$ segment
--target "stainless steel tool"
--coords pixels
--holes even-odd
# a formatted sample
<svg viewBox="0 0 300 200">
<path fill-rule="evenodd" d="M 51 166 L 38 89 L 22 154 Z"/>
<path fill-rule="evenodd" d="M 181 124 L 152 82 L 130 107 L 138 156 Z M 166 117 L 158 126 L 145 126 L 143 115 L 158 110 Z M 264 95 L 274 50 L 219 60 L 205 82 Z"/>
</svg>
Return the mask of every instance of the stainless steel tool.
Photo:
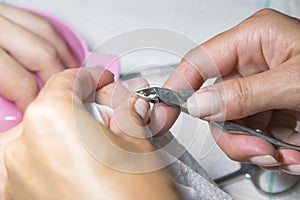
<svg viewBox="0 0 300 200">
<path fill-rule="evenodd" d="M 189 89 L 184 89 L 177 92 L 166 88 L 156 87 L 150 87 L 146 88 L 143 88 L 136 91 L 136 95 L 146 100 L 154 103 L 159 102 L 175 106 L 181 109 L 182 112 L 189 114 L 187 108 L 186 103 L 187 99 L 196 91 Z M 300 146 L 295 145 L 284 142 L 271 137 L 270 137 L 262 131 L 258 129 L 256 130 L 228 121 L 222 122 L 214 121 L 209 122 L 218 127 L 224 131 L 235 131 L 244 132 L 261 138 L 271 143 L 277 147 L 282 147 L 296 150 L 300 152 Z"/>
</svg>

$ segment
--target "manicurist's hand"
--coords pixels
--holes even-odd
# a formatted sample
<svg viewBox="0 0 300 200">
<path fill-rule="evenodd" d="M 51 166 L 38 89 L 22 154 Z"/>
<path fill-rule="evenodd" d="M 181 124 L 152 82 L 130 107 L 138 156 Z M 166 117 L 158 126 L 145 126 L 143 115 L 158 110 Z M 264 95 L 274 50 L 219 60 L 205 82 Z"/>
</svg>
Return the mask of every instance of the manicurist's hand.
<svg viewBox="0 0 300 200">
<path fill-rule="evenodd" d="M 1 135 L 1 157 L 4 164 L 1 168 L 1 193 L 7 200 L 28 199 L 64 199 L 123 199 L 178 199 L 178 193 L 165 171 L 158 168 L 160 161 L 152 152 L 152 147 L 146 138 L 150 131 L 144 127 L 148 122 L 149 104 L 143 100 L 132 97 L 130 89 L 145 86 L 145 81 L 139 79 L 127 81 L 125 84 L 113 83 L 113 74 L 101 68 L 83 68 L 66 70 L 51 77 L 36 99 L 27 108 L 22 123 Z M 111 109 L 105 111 L 101 114 L 106 126 L 99 122 L 87 111 L 85 104 L 96 99 L 102 105 L 111 106 Z M 115 102 L 114 94 L 118 94 L 118 98 Z"/>
<path fill-rule="evenodd" d="M 300 135 L 295 129 L 297 120 L 299 120 L 300 100 L 300 21 L 270 9 L 265 9 L 256 13 L 232 29 L 218 35 L 187 53 L 180 63 L 178 67 L 166 82 L 165 86 L 176 90 L 190 88 L 197 90 L 195 94 L 187 100 L 188 111 L 191 115 L 205 120 L 232 120 L 254 129 L 260 129 L 269 133 L 273 136 L 287 142 L 300 145 Z M 277 149 L 271 144 L 259 138 L 241 133 L 226 133 L 212 126 L 212 133 L 221 149 L 232 159 L 244 162 L 252 162 L 264 167 L 278 167 L 290 173 L 300 174 L 300 153 L 294 150 L 284 149 Z M 164 105 L 158 105 L 155 111 L 159 113 L 166 113 L 168 116 L 156 114 L 156 127 L 161 127 L 156 132 L 163 132 L 170 127 L 178 115 L 178 110 Z M 206 79 L 218 77 L 218 81 L 210 86 L 200 88 Z M 160 121 L 167 122 L 160 126 Z"/>
<path fill-rule="evenodd" d="M 35 98 L 39 90 L 37 82 L 30 72 L 36 72 L 43 82 L 46 82 L 50 76 L 67 68 L 76 67 L 79 65 L 61 37 L 56 31 L 50 22 L 41 17 L 26 11 L 10 6 L 6 4 L 0 3 L 0 26 L 1 30 L 0 39 L 0 95 L 16 103 L 19 109 L 23 112 L 28 104 Z"/>
</svg>

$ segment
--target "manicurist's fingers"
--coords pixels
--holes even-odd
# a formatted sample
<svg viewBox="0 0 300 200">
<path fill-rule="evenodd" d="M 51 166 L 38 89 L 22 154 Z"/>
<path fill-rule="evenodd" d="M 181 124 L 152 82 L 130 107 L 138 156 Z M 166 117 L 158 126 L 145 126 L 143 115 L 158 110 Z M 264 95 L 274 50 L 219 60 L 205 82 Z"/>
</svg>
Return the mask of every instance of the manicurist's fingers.
<svg viewBox="0 0 300 200">
<path fill-rule="evenodd" d="M 242 162 L 250 162 L 266 167 L 273 167 L 278 166 L 281 164 L 278 157 L 277 152 L 274 146 L 268 142 L 260 138 L 242 133 L 238 133 L 224 132 L 216 127 L 211 126 L 211 130 L 215 140 L 220 147 L 231 159 Z"/>
<path fill-rule="evenodd" d="M 289 173 L 289 174 L 300 175 L 300 152 L 296 151 L 297 150 L 285 149 L 281 149 L 278 151 L 279 157 L 283 165 L 281 168 L 283 171 Z"/>
<path fill-rule="evenodd" d="M 295 110 L 299 109 L 299 104 L 300 94 L 294 91 L 300 90 L 300 81 L 299 70 L 297 64 L 298 56 L 282 64 L 282 65 L 262 73 L 241 78 L 228 80 L 202 89 L 194 94 L 193 96 L 188 99 L 187 104 L 189 113 L 193 116 L 213 120 L 228 120 L 237 119 L 249 116 L 253 114 L 268 110 L 277 109 L 286 109 Z"/>
</svg>

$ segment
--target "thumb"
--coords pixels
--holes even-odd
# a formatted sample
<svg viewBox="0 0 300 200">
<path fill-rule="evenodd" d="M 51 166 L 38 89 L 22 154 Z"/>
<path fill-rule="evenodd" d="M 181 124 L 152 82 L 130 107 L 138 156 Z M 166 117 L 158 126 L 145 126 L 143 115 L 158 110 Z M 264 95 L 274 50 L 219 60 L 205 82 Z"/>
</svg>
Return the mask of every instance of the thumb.
<svg viewBox="0 0 300 200">
<path fill-rule="evenodd" d="M 201 89 L 188 99 L 187 105 L 190 115 L 208 120 L 230 120 L 242 118 L 260 112 L 272 109 L 284 109 L 299 110 L 300 98 L 300 84 L 299 73 L 295 64 L 295 67 L 288 66 L 290 67 L 281 66 L 265 72 L 250 76 L 225 81 Z"/>
</svg>

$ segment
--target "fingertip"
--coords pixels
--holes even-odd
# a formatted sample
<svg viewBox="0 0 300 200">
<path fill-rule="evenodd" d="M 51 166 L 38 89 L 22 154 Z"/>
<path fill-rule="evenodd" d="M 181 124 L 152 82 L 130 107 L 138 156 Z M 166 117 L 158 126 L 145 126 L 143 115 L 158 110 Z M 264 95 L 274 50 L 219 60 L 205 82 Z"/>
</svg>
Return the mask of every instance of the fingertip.
<svg viewBox="0 0 300 200">
<path fill-rule="evenodd" d="M 270 155 L 259 155 L 257 156 L 253 156 L 248 159 L 251 163 L 256 164 L 263 167 L 276 167 L 281 165 L 281 164 L 274 156 Z"/>
<path fill-rule="evenodd" d="M 110 71 L 101 67 L 93 67 L 85 66 L 87 67 L 83 67 L 76 69 L 78 68 L 72 69 L 68 69 L 70 70 L 74 70 L 79 72 L 80 75 L 81 71 L 84 73 L 87 72 L 95 83 L 97 83 L 96 88 L 96 90 L 100 89 L 104 86 L 110 83 L 113 83 L 114 81 L 114 74 Z"/>
<path fill-rule="evenodd" d="M 278 150 L 278 155 L 281 162 L 285 165 L 291 165 L 300 164 L 300 152 L 296 151 L 297 150 L 283 148 Z"/>
<path fill-rule="evenodd" d="M 204 80 L 195 67 L 189 62 L 185 59 L 183 58 L 176 69 L 173 72 L 168 78 L 164 85 L 164 87 L 171 89 L 176 91 L 180 89 L 199 89 L 202 84 Z"/>
<path fill-rule="evenodd" d="M 279 149 L 278 151 L 280 160 L 281 160 L 283 167 L 282 165 L 282 170 L 287 173 L 290 174 L 296 175 L 300 175 L 300 152 L 296 151 L 297 150 L 287 149 Z"/>
<path fill-rule="evenodd" d="M 93 68 L 100 72 L 99 74 L 93 74 L 93 73 L 91 74 L 96 76 L 94 77 L 98 79 L 98 81 L 97 89 L 99 89 L 106 85 L 110 83 L 113 83 L 114 81 L 114 73 L 113 73 L 110 71 L 101 67 L 93 67 L 92 70 Z"/>
</svg>

